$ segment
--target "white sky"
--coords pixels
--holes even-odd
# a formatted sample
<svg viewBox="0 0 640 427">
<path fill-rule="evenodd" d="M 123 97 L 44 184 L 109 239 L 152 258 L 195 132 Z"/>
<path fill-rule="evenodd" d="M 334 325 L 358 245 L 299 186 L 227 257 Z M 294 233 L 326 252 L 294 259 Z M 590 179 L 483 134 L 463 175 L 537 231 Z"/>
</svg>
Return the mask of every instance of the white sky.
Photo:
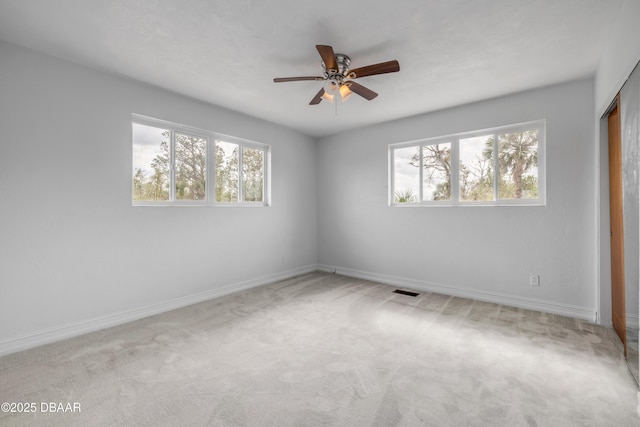
<svg viewBox="0 0 640 427">
<path fill-rule="evenodd" d="M 494 135 L 484 135 L 480 136 L 471 138 L 461 139 L 459 144 L 460 154 L 459 153 L 461 165 L 462 164 L 468 165 L 472 164 L 477 163 L 477 159 L 482 159 L 483 155 L 482 153 L 485 147 L 485 144 L 488 138 L 490 138 Z"/>
<path fill-rule="evenodd" d="M 399 191 L 403 192 L 407 189 L 412 189 L 415 196 L 419 197 L 419 168 L 410 165 L 413 156 L 418 153 L 419 147 L 414 146 L 394 150 L 394 164 L 395 174 L 394 179 L 395 187 L 395 191 Z"/>
<path fill-rule="evenodd" d="M 146 176 L 153 174 L 153 170 L 150 165 L 154 158 L 162 152 L 160 146 L 163 139 L 162 133 L 167 131 L 156 127 L 133 123 L 133 174 L 136 169 L 140 168 Z"/>
</svg>

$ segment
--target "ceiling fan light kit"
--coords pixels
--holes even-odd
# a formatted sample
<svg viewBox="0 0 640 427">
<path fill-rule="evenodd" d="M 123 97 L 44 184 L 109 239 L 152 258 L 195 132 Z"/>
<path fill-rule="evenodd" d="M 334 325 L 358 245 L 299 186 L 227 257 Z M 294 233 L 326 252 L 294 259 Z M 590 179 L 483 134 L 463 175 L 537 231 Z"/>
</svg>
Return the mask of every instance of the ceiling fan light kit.
<svg viewBox="0 0 640 427">
<path fill-rule="evenodd" d="M 350 70 L 351 59 L 347 55 L 339 53 L 335 54 L 331 46 L 323 45 L 315 45 L 322 59 L 323 76 L 292 77 L 278 78 L 274 78 L 274 82 L 278 83 L 296 81 L 326 81 L 325 85 L 320 90 L 309 103 L 309 105 L 317 105 L 323 100 L 333 103 L 337 96 L 344 102 L 354 93 L 370 101 L 379 95 L 377 93 L 353 81 L 353 79 L 380 74 L 398 72 L 400 69 L 398 61 L 394 60 Z"/>
</svg>

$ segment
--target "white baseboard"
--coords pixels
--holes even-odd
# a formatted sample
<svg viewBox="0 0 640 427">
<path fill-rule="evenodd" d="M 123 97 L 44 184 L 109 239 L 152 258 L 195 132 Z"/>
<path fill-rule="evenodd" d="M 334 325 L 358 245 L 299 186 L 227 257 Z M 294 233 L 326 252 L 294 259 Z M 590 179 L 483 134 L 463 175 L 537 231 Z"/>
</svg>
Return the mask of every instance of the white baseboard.
<svg viewBox="0 0 640 427">
<path fill-rule="evenodd" d="M 548 313 L 581 319 L 594 323 L 596 322 L 596 309 L 583 307 L 504 294 L 460 288 L 405 278 L 326 265 L 318 265 L 318 271 L 330 272 L 343 275 L 421 291 L 438 293 L 500 304 Z"/>
<path fill-rule="evenodd" d="M 244 290 L 318 270 L 316 265 L 310 265 L 286 271 L 232 284 L 219 288 L 177 298 L 167 301 L 126 311 L 42 330 L 30 334 L 8 339 L 0 342 L 0 356 L 20 351 L 110 327 L 169 311 Z"/>
<path fill-rule="evenodd" d="M 318 270 L 382 283 L 427 292 L 432 292 L 484 301 L 577 318 L 594 322 L 596 314 L 594 309 L 497 293 L 458 288 L 410 279 L 326 265 L 311 265 L 232 284 L 219 288 L 135 309 L 42 330 L 30 334 L 8 339 L 0 342 L 0 356 L 20 351 L 133 321 L 244 290 Z"/>
</svg>

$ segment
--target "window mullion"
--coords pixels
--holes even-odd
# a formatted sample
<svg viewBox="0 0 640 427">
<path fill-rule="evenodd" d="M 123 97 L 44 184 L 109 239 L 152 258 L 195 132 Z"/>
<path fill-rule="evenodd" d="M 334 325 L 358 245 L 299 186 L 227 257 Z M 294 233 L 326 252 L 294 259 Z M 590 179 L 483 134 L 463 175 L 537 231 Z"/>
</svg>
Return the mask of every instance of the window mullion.
<svg viewBox="0 0 640 427">
<path fill-rule="evenodd" d="M 459 139 L 454 139 L 451 143 L 451 158 L 450 173 L 451 201 L 455 203 L 459 202 L 459 178 Z"/>
<path fill-rule="evenodd" d="M 212 139 L 208 137 L 206 138 L 205 153 L 205 166 L 206 170 L 205 177 L 205 203 L 210 203 L 213 199 L 211 193 L 212 184 L 213 180 L 212 169 L 213 162 L 212 161 L 212 152 L 214 151 L 211 146 Z"/>
<path fill-rule="evenodd" d="M 244 148 L 242 144 L 238 144 L 238 203 L 242 203 L 244 199 L 243 192 L 243 158 Z"/>
<path fill-rule="evenodd" d="M 218 173 L 218 169 L 220 166 L 217 162 L 217 155 L 216 157 L 218 143 L 217 139 L 212 138 L 212 155 L 211 153 L 212 161 L 212 178 L 210 187 L 211 189 L 211 201 L 214 203 L 218 203 L 217 194 L 217 189 L 219 184 L 217 181 Z"/>
<path fill-rule="evenodd" d="M 170 156 L 169 154 L 170 160 L 169 162 L 170 166 L 170 180 L 169 201 L 176 201 L 176 188 L 175 157 L 175 148 L 176 140 L 175 131 L 171 129 L 170 134 L 170 148 L 169 146 Z"/>
<path fill-rule="evenodd" d="M 494 177 L 493 188 L 494 198 L 494 202 L 499 200 L 498 186 L 499 182 L 499 162 L 498 155 L 499 157 L 498 148 L 499 147 L 498 140 L 498 135 L 494 133 L 493 138 L 493 155 Z"/>
<path fill-rule="evenodd" d="M 419 193 L 418 197 L 420 202 L 424 202 L 424 190 L 423 186 L 424 182 L 424 167 L 423 150 L 424 150 L 423 146 L 418 146 L 419 154 Z"/>
<path fill-rule="evenodd" d="M 395 201 L 394 195 L 396 191 L 395 186 L 395 163 L 396 153 L 395 155 L 396 148 L 390 148 L 389 155 L 389 179 L 388 183 L 389 187 L 388 198 L 388 202 L 389 206 L 394 205 Z"/>
<path fill-rule="evenodd" d="M 270 205 L 270 196 L 271 190 L 270 192 L 271 185 L 269 177 L 270 177 L 270 172 L 269 168 L 270 162 L 270 150 L 264 147 L 263 176 L 263 205 L 268 206 Z"/>
</svg>

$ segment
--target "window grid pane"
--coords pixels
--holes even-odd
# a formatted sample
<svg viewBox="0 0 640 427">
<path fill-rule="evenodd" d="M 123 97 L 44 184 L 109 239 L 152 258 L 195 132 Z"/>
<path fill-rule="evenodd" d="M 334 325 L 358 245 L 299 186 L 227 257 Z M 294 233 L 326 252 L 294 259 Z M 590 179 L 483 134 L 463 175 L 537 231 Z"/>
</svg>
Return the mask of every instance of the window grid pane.
<svg viewBox="0 0 640 427">
<path fill-rule="evenodd" d="M 181 200 L 206 200 L 206 150 L 207 140 L 203 138 L 177 133 L 175 135 L 175 177 L 176 199 Z"/>
<path fill-rule="evenodd" d="M 170 189 L 170 173 L 169 150 L 170 131 L 166 129 L 135 123 L 132 124 L 133 143 L 133 200 L 140 201 L 169 201 Z"/>
<path fill-rule="evenodd" d="M 498 197 L 503 200 L 507 199 L 538 199 L 538 130 L 532 130 L 498 135 L 498 160 L 499 170 Z"/>
<path fill-rule="evenodd" d="M 493 155 L 494 135 L 483 135 L 459 140 L 460 163 L 459 175 L 460 201 L 494 201 L 494 176 Z"/>
<path fill-rule="evenodd" d="M 451 200 L 451 143 L 445 143 L 422 146 L 423 183 L 422 194 L 422 201 L 428 201 Z"/>
<path fill-rule="evenodd" d="M 238 144 L 221 141 L 217 141 L 215 150 L 216 154 L 216 202 L 238 202 L 239 197 L 239 146 Z"/>
<path fill-rule="evenodd" d="M 259 149 L 243 147 L 242 170 L 243 200 L 249 202 L 263 202 L 264 167 L 264 151 Z"/>
<path fill-rule="evenodd" d="M 394 157 L 394 203 L 410 203 L 417 202 L 420 192 L 420 172 L 419 168 L 420 162 L 420 147 L 406 147 L 393 150 Z"/>
</svg>

